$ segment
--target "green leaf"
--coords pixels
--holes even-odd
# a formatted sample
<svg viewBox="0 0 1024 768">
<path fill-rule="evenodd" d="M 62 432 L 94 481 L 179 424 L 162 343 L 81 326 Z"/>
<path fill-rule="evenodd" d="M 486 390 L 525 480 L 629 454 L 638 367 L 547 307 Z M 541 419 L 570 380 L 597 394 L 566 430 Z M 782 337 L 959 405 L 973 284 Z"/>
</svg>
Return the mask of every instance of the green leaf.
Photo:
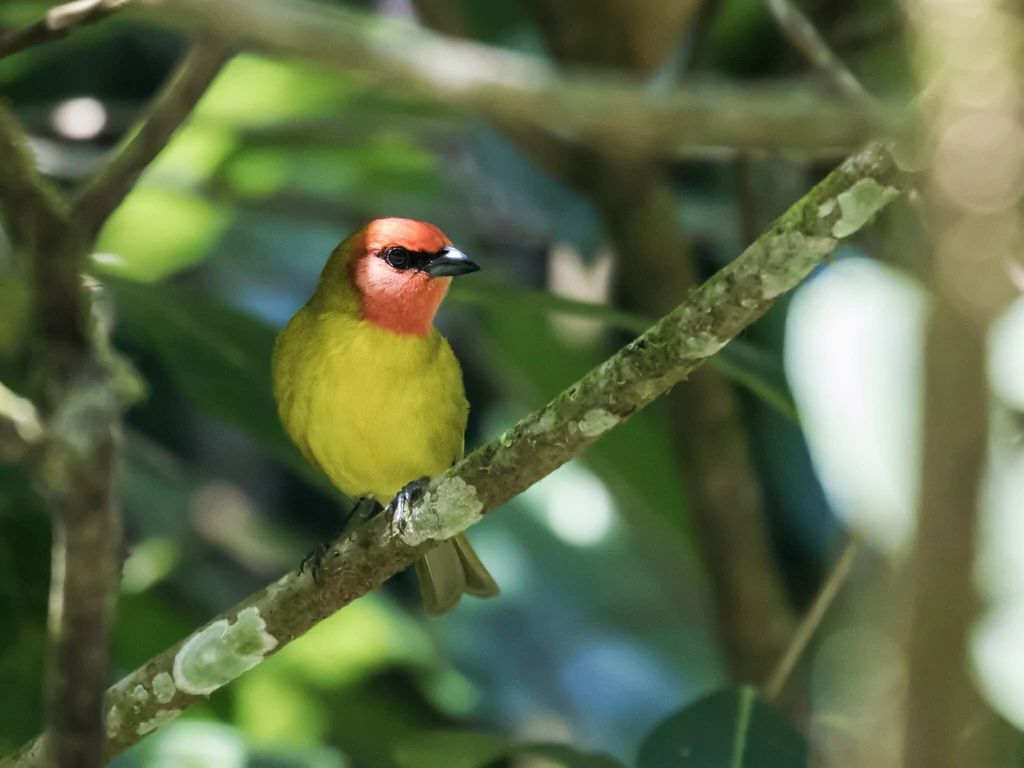
<svg viewBox="0 0 1024 768">
<path fill-rule="evenodd" d="M 510 746 L 500 737 L 483 733 L 464 731 L 430 731 L 416 734 L 404 739 L 395 747 L 394 756 L 395 761 L 400 768 L 436 768 L 441 765 L 447 768 L 480 768 L 506 755 Z"/>
<path fill-rule="evenodd" d="M 225 232 L 230 221 L 230 213 L 201 200 L 141 186 L 132 192 L 111 217 L 103 229 L 96 247 L 98 253 L 94 258 L 97 268 L 105 273 L 140 281 L 154 281 L 199 262 L 210 252 L 212 244 Z"/>
<path fill-rule="evenodd" d="M 149 348 L 164 366 L 183 393 L 201 412 L 241 428 L 275 457 L 322 490 L 336 493 L 328 481 L 311 467 L 286 437 L 279 423 L 271 388 L 270 364 L 275 332 L 269 325 L 207 296 L 167 284 L 148 284 L 105 278 L 104 283 L 114 296 L 120 318 L 138 343 Z"/>
<path fill-rule="evenodd" d="M 569 768 L 623 768 L 623 764 L 609 755 L 598 753 L 584 753 L 569 745 L 561 744 L 530 744 L 517 747 L 512 751 L 521 754 L 542 757 Z"/>
<path fill-rule="evenodd" d="M 722 690 L 700 699 L 667 718 L 651 732 L 640 747 L 636 768 L 779 768 L 802 768 L 807 765 L 808 749 L 801 735 L 772 706 L 757 698 L 755 690 L 747 686 Z"/>
</svg>

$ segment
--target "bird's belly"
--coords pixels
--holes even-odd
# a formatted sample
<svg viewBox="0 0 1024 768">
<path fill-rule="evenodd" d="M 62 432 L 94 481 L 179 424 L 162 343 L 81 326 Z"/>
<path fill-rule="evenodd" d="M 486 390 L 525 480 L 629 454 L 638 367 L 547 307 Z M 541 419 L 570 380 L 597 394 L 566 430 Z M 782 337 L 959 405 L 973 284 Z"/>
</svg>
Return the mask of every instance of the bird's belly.
<svg viewBox="0 0 1024 768">
<path fill-rule="evenodd" d="M 307 445 L 323 470 L 342 491 L 351 497 L 370 496 L 385 504 L 408 482 L 440 473 L 447 469 L 461 454 L 466 415 L 465 400 L 460 380 L 453 382 L 434 366 L 409 366 L 408 370 L 394 364 L 373 365 L 364 360 L 359 363 L 328 368 L 314 385 L 311 394 Z"/>
</svg>

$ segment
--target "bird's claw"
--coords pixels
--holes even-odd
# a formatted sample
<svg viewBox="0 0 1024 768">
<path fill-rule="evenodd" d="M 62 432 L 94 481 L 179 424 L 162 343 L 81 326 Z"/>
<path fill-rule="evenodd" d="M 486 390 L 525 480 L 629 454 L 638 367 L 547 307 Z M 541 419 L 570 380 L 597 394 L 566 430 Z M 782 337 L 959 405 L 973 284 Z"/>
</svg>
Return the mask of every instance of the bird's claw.
<svg viewBox="0 0 1024 768">
<path fill-rule="evenodd" d="M 410 507 L 423 496 L 430 479 L 425 477 L 406 484 L 385 508 L 384 512 L 390 525 L 400 533 L 405 531 L 408 521 L 408 515 Z"/>
</svg>

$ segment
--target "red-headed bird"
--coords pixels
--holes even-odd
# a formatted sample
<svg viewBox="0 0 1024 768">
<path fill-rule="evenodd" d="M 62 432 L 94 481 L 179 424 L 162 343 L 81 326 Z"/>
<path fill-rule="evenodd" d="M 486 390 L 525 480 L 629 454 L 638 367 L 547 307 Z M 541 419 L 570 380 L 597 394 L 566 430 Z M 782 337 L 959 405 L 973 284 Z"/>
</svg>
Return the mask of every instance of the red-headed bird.
<svg viewBox="0 0 1024 768">
<path fill-rule="evenodd" d="M 368 498 L 387 505 L 411 482 L 440 474 L 462 458 L 468 411 L 460 366 L 448 343 L 432 323 L 453 277 L 479 269 L 434 225 L 409 219 L 389 218 L 375 220 L 342 242 L 329 257 L 313 296 L 280 333 L 273 352 L 273 387 L 283 428 L 309 461 L 322 471 L 350 498 Z M 426 613 L 439 616 L 455 607 L 464 592 L 485 598 L 497 595 L 499 587 L 461 534 L 430 551 L 415 566 Z"/>
</svg>

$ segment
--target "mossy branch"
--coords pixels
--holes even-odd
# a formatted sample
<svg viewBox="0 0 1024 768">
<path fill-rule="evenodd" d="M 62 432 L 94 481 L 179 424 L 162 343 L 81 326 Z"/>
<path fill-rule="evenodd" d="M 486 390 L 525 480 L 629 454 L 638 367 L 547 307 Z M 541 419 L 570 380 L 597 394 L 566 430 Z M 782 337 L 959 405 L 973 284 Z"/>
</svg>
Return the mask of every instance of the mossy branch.
<svg viewBox="0 0 1024 768">
<path fill-rule="evenodd" d="M 683 304 L 549 403 L 494 441 L 472 453 L 450 471 L 433 480 L 423 498 L 415 504 L 404 530 L 395 530 L 382 516 L 334 541 L 324 561 L 324 583 L 317 587 L 309 576 L 290 573 L 224 613 L 186 639 L 152 659 L 106 692 L 107 758 L 114 757 L 304 633 L 342 607 L 374 589 L 441 541 L 458 533 L 579 454 L 600 437 L 686 377 L 768 309 L 901 192 L 907 181 L 884 144 L 873 144 L 846 161 L 787 212 L 743 254 L 692 293 Z M 0 763 L 0 768 L 43 768 L 47 746 L 41 737 Z"/>
</svg>

